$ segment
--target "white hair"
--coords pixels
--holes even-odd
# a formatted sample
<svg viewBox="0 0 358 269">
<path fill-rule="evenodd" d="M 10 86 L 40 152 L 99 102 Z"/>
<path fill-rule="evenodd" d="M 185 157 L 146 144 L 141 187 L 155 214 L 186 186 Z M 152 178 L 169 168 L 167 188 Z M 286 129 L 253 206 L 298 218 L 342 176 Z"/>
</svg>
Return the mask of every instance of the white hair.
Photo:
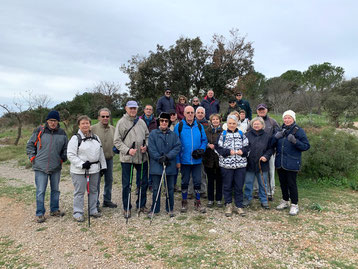
<svg viewBox="0 0 358 269">
<path fill-rule="evenodd" d="M 239 124 L 238 119 L 235 115 L 230 115 L 227 117 L 227 121 L 230 119 L 234 120 L 236 123 L 237 124 Z"/>
<path fill-rule="evenodd" d="M 205 108 L 201 106 L 200 106 L 198 107 L 197 107 L 196 111 L 195 111 L 196 113 L 199 109 L 202 110 L 203 110 L 205 116 Z"/>
</svg>

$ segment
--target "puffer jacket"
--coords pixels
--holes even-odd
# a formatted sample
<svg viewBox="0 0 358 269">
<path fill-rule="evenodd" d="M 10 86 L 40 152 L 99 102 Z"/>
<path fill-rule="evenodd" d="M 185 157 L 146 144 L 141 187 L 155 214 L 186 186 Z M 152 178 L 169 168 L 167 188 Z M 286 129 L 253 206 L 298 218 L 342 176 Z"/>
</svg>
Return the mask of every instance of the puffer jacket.
<svg viewBox="0 0 358 269">
<path fill-rule="evenodd" d="M 165 96 L 160 97 L 157 102 L 156 108 L 156 112 L 157 116 L 159 116 L 161 112 L 169 112 L 169 110 L 173 109 L 175 110 L 174 98 L 170 97 L 169 98 L 164 95 Z"/>
<path fill-rule="evenodd" d="M 140 148 L 143 144 L 144 139 L 147 146 L 148 142 L 149 132 L 145 122 L 141 119 L 139 119 L 134 127 L 130 131 L 123 142 L 122 139 L 133 125 L 135 118 L 130 116 L 126 113 L 117 123 L 114 138 L 114 144 L 120 152 L 120 161 L 124 163 L 129 163 L 140 164 L 143 162 L 147 161 L 147 154 L 142 154 Z M 135 142 L 135 147 L 137 150 L 136 154 L 132 157 L 129 153 L 129 151 L 132 146 L 133 142 Z"/>
<path fill-rule="evenodd" d="M 176 157 L 181 149 L 181 145 L 180 141 L 178 137 L 174 132 L 169 129 L 164 133 L 161 129 L 156 129 L 150 133 L 149 138 L 148 146 L 148 150 L 150 157 L 150 175 L 161 175 L 163 171 L 163 165 L 158 163 L 159 158 L 163 155 L 167 156 L 169 160 L 169 164 L 167 164 L 166 169 L 166 175 L 177 175 L 176 162 Z"/>
<path fill-rule="evenodd" d="M 203 163 L 205 167 L 210 168 L 218 168 L 219 166 L 219 157 L 215 151 L 208 147 L 207 146 L 203 159 Z M 212 126 L 208 126 L 205 130 L 208 141 L 208 144 L 216 144 L 219 137 L 223 130 L 220 125 L 218 128 L 213 128 Z"/>
<path fill-rule="evenodd" d="M 67 147 L 68 139 L 65 131 L 58 126 L 54 130 L 49 129 L 47 122 L 44 127 L 39 127 L 35 130 L 30 138 L 27 143 L 26 150 L 28 156 L 32 163 L 33 170 L 40 171 L 49 174 L 62 170 L 62 162 L 67 161 Z M 43 128 L 43 132 L 40 138 L 40 140 L 35 147 L 36 140 L 39 133 Z"/>
<path fill-rule="evenodd" d="M 191 125 L 188 124 L 185 119 L 182 120 L 183 128 L 179 136 L 179 123 L 175 126 L 174 131 L 180 139 L 181 143 L 181 150 L 177 157 L 177 163 L 185 164 L 189 165 L 202 164 L 202 158 L 198 159 L 194 159 L 192 156 L 192 152 L 195 150 L 200 149 L 206 150 L 207 139 L 204 128 L 205 127 L 201 126 L 201 133 L 195 118 Z"/>
<path fill-rule="evenodd" d="M 104 154 L 101 142 L 98 136 L 92 133 L 90 134 L 98 139 L 91 139 L 82 140 L 79 147 L 78 145 L 79 143 L 77 135 L 73 135 L 68 144 L 67 153 L 68 158 L 71 163 L 70 172 L 76 174 L 85 174 L 85 169 L 82 168 L 82 166 L 86 161 L 93 162 L 89 170 L 89 174 L 93 174 L 98 173 L 101 169 L 105 169 L 107 168 L 106 164 L 106 160 Z M 78 130 L 78 134 L 84 139 L 85 137 L 81 130 Z"/>
<path fill-rule="evenodd" d="M 220 109 L 220 105 L 218 100 L 213 97 L 211 100 L 206 96 L 201 103 L 201 106 L 204 107 L 205 111 L 205 117 L 208 121 L 209 119 L 211 114 L 218 113 L 219 113 Z"/>
<path fill-rule="evenodd" d="M 258 131 L 252 129 L 246 133 L 246 135 L 249 141 L 250 149 L 250 153 L 247 159 L 248 163 L 247 167 L 247 171 L 254 172 L 259 172 L 259 160 L 263 155 L 268 161 L 273 153 L 273 150 L 271 146 L 271 136 L 262 129 Z M 263 172 L 269 171 L 269 161 L 261 162 L 261 167 Z"/>
<path fill-rule="evenodd" d="M 228 130 L 226 132 L 226 137 L 224 142 L 224 137 L 222 132 L 215 147 L 216 150 L 219 154 L 219 166 L 228 169 L 232 169 L 243 168 L 247 166 L 247 157 L 250 151 L 249 142 L 245 134 L 241 136 L 237 128 L 234 132 Z M 234 155 L 230 155 L 231 150 L 237 151 L 241 149 L 243 153 L 241 156 L 236 154 Z"/>
<path fill-rule="evenodd" d="M 276 149 L 275 168 L 282 168 L 289 171 L 299 171 L 301 166 L 301 155 L 302 151 L 307 151 L 310 147 L 310 145 L 306 135 L 303 129 L 298 126 L 295 123 L 290 126 L 282 125 L 282 130 L 284 130 L 284 135 L 281 139 L 276 139 L 274 135 L 271 142 Z M 287 136 L 295 132 L 296 144 L 294 144 L 287 140 Z M 293 131 L 296 129 L 297 131 Z"/>
</svg>

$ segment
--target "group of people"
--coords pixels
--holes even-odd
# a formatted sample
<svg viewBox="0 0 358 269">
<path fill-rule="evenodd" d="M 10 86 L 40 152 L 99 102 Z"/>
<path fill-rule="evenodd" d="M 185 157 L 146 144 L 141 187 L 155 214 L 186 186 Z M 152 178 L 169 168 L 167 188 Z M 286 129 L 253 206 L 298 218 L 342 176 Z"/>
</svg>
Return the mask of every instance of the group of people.
<svg viewBox="0 0 358 269">
<path fill-rule="evenodd" d="M 192 195 L 194 199 L 194 209 L 202 213 L 207 212 L 201 198 L 208 196 L 207 207 L 225 207 L 225 216 L 231 216 L 233 212 L 245 216 L 244 208 L 250 206 L 252 199 L 257 195 L 263 208 L 268 209 L 275 190 L 275 168 L 277 169 L 282 193 L 282 200 L 276 208 L 280 210 L 290 207 L 289 215 L 297 215 L 299 211 L 296 177 L 301 165 L 301 152 L 309 149 L 310 146 L 304 130 L 297 125 L 295 113 L 291 110 L 284 112 L 282 126 L 267 115 L 268 111 L 266 104 L 257 105 L 257 117 L 253 118 L 249 103 L 242 99 L 242 93 L 236 93 L 236 99 L 229 100 L 229 107 L 225 115 L 227 121 L 224 125 L 220 111 L 220 103 L 214 96 L 214 90 L 209 90 L 201 103 L 196 96 L 189 105 L 186 96 L 179 96 L 177 105 L 173 100 L 170 89 L 166 89 L 164 95 L 158 101 L 156 107 L 157 118 L 151 105 L 144 106 L 144 115 L 138 116 L 138 102 L 128 101 L 125 108 L 126 113 L 117 123 L 116 127 L 109 124 L 111 111 L 106 108 L 100 109 L 98 113 L 98 123 L 91 126 L 91 119 L 85 115 L 78 117 L 78 131 L 68 142 L 66 134 L 59 126 L 60 118 L 58 111 L 51 111 L 47 116 L 45 125 L 37 128 L 33 133 L 27 144 L 27 153 L 35 171 L 36 195 L 36 222 L 45 222 L 44 198 L 48 179 L 51 185 L 50 206 L 50 216 L 63 216 L 64 212 L 59 210 L 59 185 L 62 163 L 68 159 L 71 163 L 70 171 L 74 187 L 73 218 L 79 222 L 84 221 L 84 198 L 87 188 L 89 215 L 96 218 L 101 217 L 100 196 L 99 198 L 101 177 L 104 176 L 103 207 L 116 208 L 116 204 L 112 200 L 113 166 L 113 154 L 119 154 L 121 166 L 123 216 L 128 219 L 131 215 L 131 194 L 134 171 L 136 169 L 136 201 L 135 206 L 138 213 L 145 213 L 152 217 L 160 212 L 160 195 L 164 187 L 166 195 L 166 211 L 170 217 L 174 217 L 174 190 L 178 189 L 177 182 L 178 174 L 181 173 L 181 213 L 188 212 L 188 200 Z M 152 191 L 151 207 L 147 208 L 147 193 L 149 187 Z"/>
</svg>

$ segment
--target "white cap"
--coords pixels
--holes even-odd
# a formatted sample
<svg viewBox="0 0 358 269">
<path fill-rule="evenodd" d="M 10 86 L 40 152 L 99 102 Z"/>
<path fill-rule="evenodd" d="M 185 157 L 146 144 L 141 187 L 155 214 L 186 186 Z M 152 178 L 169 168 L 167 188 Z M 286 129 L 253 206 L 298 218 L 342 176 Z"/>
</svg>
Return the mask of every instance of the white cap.
<svg viewBox="0 0 358 269">
<path fill-rule="evenodd" d="M 291 110 L 288 110 L 284 112 L 282 118 L 283 118 L 287 115 L 292 117 L 295 122 L 296 120 L 296 116 L 295 115 L 296 113 L 295 112 Z"/>
</svg>

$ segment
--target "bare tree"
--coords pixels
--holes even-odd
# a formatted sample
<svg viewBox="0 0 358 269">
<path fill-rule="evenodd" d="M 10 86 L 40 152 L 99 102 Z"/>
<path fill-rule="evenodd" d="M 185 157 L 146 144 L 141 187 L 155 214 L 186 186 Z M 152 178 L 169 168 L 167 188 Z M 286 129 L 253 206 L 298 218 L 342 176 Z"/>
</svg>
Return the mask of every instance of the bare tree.
<svg viewBox="0 0 358 269">
<path fill-rule="evenodd" d="M 40 124 L 43 122 L 46 111 L 46 109 L 52 101 L 52 100 L 48 95 L 44 94 L 42 94 L 34 95 L 32 90 L 27 90 L 25 91 L 26 95 L 22 94 L 20 94 L 22 98 L 28 106 L 30 110 L 37 110 L 40 114 Z"/>
<path fill-rule="evenodd" d="M 10 115 L 16 118 L 18 122 L 18 134 L 16 139 L 14 143 L 15 146 L 17 146 L 21 137 L 22 129 L 22 120 L 20 116 L 21 110 L 21 104 L 17 103 L 14 104 L 16 105 L 20 112 L 16 112 L 14 111 L 6 105 L 4 104 L 0 104 L 0 108 L 1 107 Z"/>
</svg>

